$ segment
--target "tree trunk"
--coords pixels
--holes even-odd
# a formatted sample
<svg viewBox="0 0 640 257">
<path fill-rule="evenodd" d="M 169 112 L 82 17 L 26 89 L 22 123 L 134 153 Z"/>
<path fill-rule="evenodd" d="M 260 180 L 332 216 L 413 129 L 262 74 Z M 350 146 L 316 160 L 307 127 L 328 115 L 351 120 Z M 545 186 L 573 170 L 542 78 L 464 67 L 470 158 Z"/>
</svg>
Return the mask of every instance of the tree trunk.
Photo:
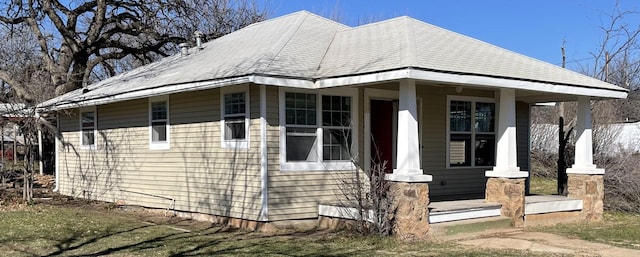
<svg viewBox="0 0 640 257">
<path fill-rule="evenodd" d="M 557 172 L 557 191 L 558 195 L 567 195 L 567 184 L 568 178 L 566 172 L 566 163 L 565 156 L 567 139 L 570 138 L 565 136 L 564 127 L 564 119 L 561 115 L 559 118 L 558 130 L 559 128 L 559 147 L 558 151 Z"/>
</svg>

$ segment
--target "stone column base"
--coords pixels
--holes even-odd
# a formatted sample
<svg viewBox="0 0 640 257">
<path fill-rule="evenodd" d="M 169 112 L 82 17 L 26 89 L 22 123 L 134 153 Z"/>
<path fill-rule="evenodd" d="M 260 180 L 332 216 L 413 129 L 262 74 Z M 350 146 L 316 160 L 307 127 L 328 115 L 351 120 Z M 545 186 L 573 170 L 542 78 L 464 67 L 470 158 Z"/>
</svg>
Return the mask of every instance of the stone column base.
<svg viewBox="0 0 640 257">
<path fill-rule="evenodd" d="M 603 220 L 603 209 L 604 187 L 604 180 L 603 175 L 598 174 L 594 175 L 586 174 L 568 174 L 568 198 L 581 199 L 583 202 L 583 207 L 581 214 L 582 219 L 587 222 L 598 222 Z"/>
<path fill-rule="evenodd" d="M 400 238 L 405 240 L 422 239 L 428 238 L 430 230 L 429 223 L 429 212 L 428 208 L 429 200 L 429 190 L 428 183 L 417 183 L 395 182 L 389 181 L 390 185 L 390 196 L 393 203 L 392 207 L 393 217 L 393 234 Z"/>
<path fill-rule="evenodd" d="M 485 195 L 485 202 L 498 203 L 502 204 L 501 212 L 503 216 L 512 218 L 512 226 L 517 227 L 524 227 L 525 190 L 525 178 L 499 178 L 491 177 L 487 179 Z"/>
</svg>

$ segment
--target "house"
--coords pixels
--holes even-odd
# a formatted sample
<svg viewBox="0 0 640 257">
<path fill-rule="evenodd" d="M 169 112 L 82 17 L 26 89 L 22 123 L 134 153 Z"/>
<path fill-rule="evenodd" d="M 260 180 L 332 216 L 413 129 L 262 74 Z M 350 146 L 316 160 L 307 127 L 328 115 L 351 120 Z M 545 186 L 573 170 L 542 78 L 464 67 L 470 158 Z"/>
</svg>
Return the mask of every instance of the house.
<svg viewBox="0 0 640 257">
<path fill-rule="evenodd" d="M 390 165 L 387 177 L 397 190 L 404 191 L 412 212 L 396 216 L 398 222 L 406 225 L 412 219 L 419 219 L 425 226 L 410 226 L 425 232 L 428 228 L 428 202 L 477 199 L 482 202 L 499 202 L 497 213 L 514 218 L 514 225 L 522 225 L 526 215 L 542 214 L 546 211 L 524 213 L 525 183 L 529 167 L 529 110 L 532 103 L 555 101 L 579 101 L 579 121 L 576 163 L 570 170 L 572 185 L 598 185 L 604 171 L 592 165 L 590 99 L 624 98 L 628 93 L 625 89 L 407 17 L 402 17 L 355 27 L 351 27 L 302 11 L 260 22 L 167 58 L 41 103 L 41 108 L 57 112 L 60 135 L 56 147 L 56 189 L 64 195 L 171 210 L 187 215 L 230 219 L 241 224 L 276 224 L 317 218 L 324 213 L 319 203 L 335 201 L 341 182 L 339 176 L 352 174 L 356 168 L 369 168 L 374 152 Z M 579 190 L 571 196 L 575 207 L 562 209 L 571 217 L 598 217 L 598 203 L 602 203 L 601 190 Z"/>
<path fill-rule="evenodd" d="M 22 156 L 26 150 L 24 148 L 25 144 L 25 137 L 19 127 L 19 123 L 24 122 L 24 121 L 33 117 L 33 109 L 28 108 L 26 105 L 17 103 L 0 103 L 0 135 L 2 135 L 3 142 L 0 145 L 0 152 L 4 153 L 0 156 L 0 161 L 4 164 L 5 160 L 15 161 L 18 157 L 19 152 Z"/>
</svg>

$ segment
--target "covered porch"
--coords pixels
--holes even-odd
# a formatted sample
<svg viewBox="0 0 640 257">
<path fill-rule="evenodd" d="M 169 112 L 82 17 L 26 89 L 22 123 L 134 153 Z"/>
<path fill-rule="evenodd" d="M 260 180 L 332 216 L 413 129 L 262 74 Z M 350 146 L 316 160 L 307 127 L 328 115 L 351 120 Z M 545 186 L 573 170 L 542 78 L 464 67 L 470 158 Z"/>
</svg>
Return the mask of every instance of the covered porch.
<svg viewBox="0 0 640 257">
<path fill-rule="evenodd" d="M 455 96 L 459 92 L 479 89 L 469 84 L 436 84 L 446 92 L 446 100 L 445 119 L 429 117 L 430 107 L 418 92 L 425 90 L 424 81 L 409 79 L 403 79 L 398 81 L 397 92 L 393 94 L 364 89 L 364 137 L 373 139 L 364 141 L 365 167 L 371 164 L 378 149 L 374 126 L 378 123 L 371 113 L 380 114 L 373 108 L 373 101 L 382 97 L 397 97 L 393 136 L 393 156 L 388 161 L 392 164 L 386 177 L 391 184 L 392 195 L 398 206 L 428 204 L 427 212 L 420 208 L 405 209 L 398 208 L 402 213 L 396 214 L 398 224 L 424 224 L 413 229 L 418 234 L 428 230 L 429 224 L 458 220 L 497 216 L 504 216 L 512 219 L 512 226 L 519 227 L 527 225 L 581 220 L 594 221 L 602 219 L 603 199 L 603 169 L 599 169 L 593 164 L 591 108 L 591 97 L 580 93 L 555 93 L 517 88 L 480 88 L 493 93 L 492 101 L 474 101 L 472 96 Z M 567 172 L 569 176 L 569 196 L 528 196 L 526 181 L 529 175 L 529 148 L 530 104 L 549 101 L 578 101 L 577 136 L 575 162 Z M 459 194 L 449 198 L 444 194 L 432 195 L 432 188 L 440 188 L 456 181 L 438 179 L 439 175 L 447 176 L 446 172 L 458 172 L 463 169 L 481 172 L 482 177 L 475 176 L 475 181 L 484 184 L 484 195 L 472 192 Z M 446 129 L 445 139 L 440 138 L 440 144 L 434 144 L 423 131 L 439 123 Z M 455 105 L 471 103 L 470 111 Z M 431 169 L 437 161 L 444 162 L 443 167 Z M 446 148 L 444 160 L 439 156 L 433 157 Z M 428 199 L 420 199 L 421 192 L 427 192 Z M 492 153 L 488 155 L 480 150 L 487 150 Z M 481 110 L 489 102 L 491 107 Z M 462 121 L 466 126 L 458 127 Z"/>
</svg>

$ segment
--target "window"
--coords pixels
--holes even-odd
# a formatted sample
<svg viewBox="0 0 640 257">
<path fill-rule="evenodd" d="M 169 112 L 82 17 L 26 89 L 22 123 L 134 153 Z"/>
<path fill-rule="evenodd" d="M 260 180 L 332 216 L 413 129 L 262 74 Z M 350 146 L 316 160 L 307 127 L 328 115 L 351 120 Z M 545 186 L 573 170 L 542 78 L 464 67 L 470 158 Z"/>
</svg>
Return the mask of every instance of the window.
<svg viewBox="0 0 640 257">
<path fill-rule="evenodd" d="M 84 147 L 94 147 L 95 145 L 96 123 L 95 107 L 90 110 L 81 110 L 80 113 L 81 138 L 81 145 Z"/>
<path fill-rule="evenodd" d="M 495 104 L 492 99 L 460 98 L 449 99 L 449 111 L 448 116 L 449 120 L 448 129 L 449 134 L 448 155 L 448 163 L 449 167 L 486 167 L 495 165 Z"/>
<path fill-rule="evenodd" d="M 149 104 L 150 120 L 150 149 L 169 149 L 169 104 L 168 97 L 157 97 L 155 98 L 150 98 Z"/>
<path fill-rule="evenodd" d="M 286 136 L 287 147 L 286 154 L 286 161 L 307 161 L 314 162 L 318 160 L 317 143 L 318 139 L 317 134 L 317 124 L 316 109 L 317 105 L 316 100 L 317 96 L 315 94 L 295 93 L 286 92 L 285 97 Z"/>
<path fill-rule="evenodd" d="M 248 92 L 236 92 L 224 93 L 229 90 L 222 89 L 223 100 L 221 106 L 222 118 L 221 122 L 222 126 L 222 148 L 248 148 L 249 130 L 249 109 Z"/>
<path fill-rule="evenodd" d="M 281 170 L 352 170 L 351 156 L 354 134 L 352 114 L 356 111 L 353 103 L 355 95 L 344 93 L 348 95 L 338 95 L 339 91 L 330 94 L 323 94 L 300 92 L 284 92 L 281 96 L 281 109 L 283 113 L 280 118 L 284 120 L 282 129 L 284 140 L 281 146 L 283 156 Z"/>
<path fill-rule="evenodd" d="M 322 106 L 323 142 L 323 160 L 351 160 L 349 148 L 351 144 L 351 132 L 350 128 L 351 110 L 351 98 L 343 96 L 328 96 L 324 95 L 322 98 Z"/>
</svg>

